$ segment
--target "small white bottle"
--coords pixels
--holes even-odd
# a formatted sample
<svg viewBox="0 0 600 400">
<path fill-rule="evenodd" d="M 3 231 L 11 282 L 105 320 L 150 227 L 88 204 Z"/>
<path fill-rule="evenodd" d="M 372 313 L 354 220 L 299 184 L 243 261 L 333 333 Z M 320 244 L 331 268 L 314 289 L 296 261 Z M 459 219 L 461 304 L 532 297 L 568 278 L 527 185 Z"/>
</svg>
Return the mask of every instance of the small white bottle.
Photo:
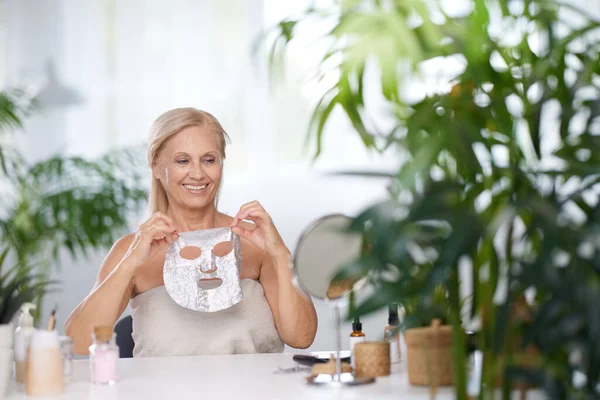
<svg viewBox="0 0 600 400">
<path fill-rule="evenodd" d="M 63 365 L 63 360 L 60 348 L 60 342 L 58 334 L 56 330 L 35 330 L 31 337 L 27 357 L 27 362 L 25 384 L 25 393 L 29 396 L 51 396 L 63 393 L 65 389 Z"/>
<path fill-rule="evenodd" d="M 18 325 L 15 330 L 14 339 L 15 378 L 17 382 L 22 383 L 25 381 L 26 371 L 26 363 L 27 353 L 30 342 L 31 335 L 35 332 L 33 316 L 31 314 L 31 310 L 36 310 L 36 305 L 31 303 L 25 303 L 21 305 L 21 309 L 18 321 Z"/>
</svg>

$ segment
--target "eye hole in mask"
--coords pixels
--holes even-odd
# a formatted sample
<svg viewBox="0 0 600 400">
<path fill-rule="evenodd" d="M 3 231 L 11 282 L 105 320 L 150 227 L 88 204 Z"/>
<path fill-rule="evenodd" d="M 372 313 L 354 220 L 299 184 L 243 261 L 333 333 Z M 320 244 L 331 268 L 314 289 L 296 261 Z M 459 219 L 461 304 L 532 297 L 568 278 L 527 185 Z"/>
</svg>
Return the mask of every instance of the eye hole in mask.
<svg viewBox="0 0 600 400">
<path fill-rule="evenodd" d="M 218 257 L 223 257 L 230 253 L 233 250 L 233 246 L 231 241 L 225 241 L 219 243 L 213 247 L 213 254 Z"/>
<path fill-rule="evenodd" d="M 189 246 L 182 248 L 179 253 L 182 258 L 188 260 L 194 260 L 200 257 L 202 251 L 199 247 L 193 246 Z"/>
</svg>

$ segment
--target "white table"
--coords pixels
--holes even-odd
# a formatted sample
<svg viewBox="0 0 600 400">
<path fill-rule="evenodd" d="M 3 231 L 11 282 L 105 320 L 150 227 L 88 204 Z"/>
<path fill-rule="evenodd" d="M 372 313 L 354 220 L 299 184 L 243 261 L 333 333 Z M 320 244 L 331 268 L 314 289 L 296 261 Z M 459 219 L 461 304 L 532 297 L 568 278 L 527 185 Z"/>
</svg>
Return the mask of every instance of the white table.
<svg viewBox="0 0 600 400">
<path fill-rule="evenodd" d="M 429 389 L 408 386 L 404 364 L 394 365 L 391 376 L 377 378 L 375 383 L 359 387 L 339 388 L 312 387 L 303 382 L 307 372 L 298 372 L 283 374 L 273 373 L 280 367 L 285 368 L 295 366 L 291 354 L 257 354 L 251 355 L 207 356 L 119 359 L 119 382 L 111 387 L 90 385 L 88 360 L 75 360 L 72 379 L 63 395 L 51 398 L 56 400 L 69 399 L 92 399 L 96 400 L 129 399 L 209 399 L 213 398 L 250 400 L 255 399 L 361 399 L 429 399 Z M 22 399 L 30 399 L 13 383 L 6 398 L 11 400 Z M 436 399 L 451 399 L 453 392 L 451 388 L 439 388 Z"/>
</svg>

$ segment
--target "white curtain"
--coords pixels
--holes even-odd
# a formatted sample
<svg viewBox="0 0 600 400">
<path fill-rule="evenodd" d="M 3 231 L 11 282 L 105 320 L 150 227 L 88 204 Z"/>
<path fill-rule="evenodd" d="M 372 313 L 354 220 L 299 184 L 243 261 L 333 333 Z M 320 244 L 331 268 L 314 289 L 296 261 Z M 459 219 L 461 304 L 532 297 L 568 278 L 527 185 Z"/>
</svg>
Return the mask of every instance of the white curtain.
<svg viewBox="0 0 600 400">
<path fill-rule="evenodd" d="M 92 156 L 116 146 L 144 143 L 149 126 L 154 118 L 167 109 L 182 106 L 194 106 L 215 114 L 231 134 L 234 144 L 230 153 L 230 169 L 244 169 L 251 160 L 246 150 L 252 147 L 252 141 L 265 142 L 261 137 L 248 138 L 250 129 L 258 136 L 265 130 L 252 130 L 262 119 L 266 92 L 258 76 L 250 67 L 251 42 L 262 28 L 262 0 L 126 0 L 3 0 L 2 7 L 6 68 L 2 73 L 4 86 L 26 86 L 35 92 L 49 85 L 69 90 L 70 94 L 61 105 L 55 95 L 47 106 L 27 122 L 26 131 L 28 151 L 33 158 L 44 157 L 57 150 Z M 55 78 L 48 81 L 53 69 Z"/>
<path fill-rule="evenodd" d="M 305 46 L 310 39 L 293 46 L 288 61 L 287 81 L 271 88 L 265 78 L 265 53 L 256 57 L 263 64 L 261 69 L 251 60 L 252 45 L 261 31 L 288 15 L 299 13 L 313 0 L 285 2 L 271 0 L 0 0 L 0 49 L 6 68 L 0 67 L 0 86 L 27 86 L 35 92 L 47 87 L 50 73 L 54 74 L 50 87 L 68 90 L 61 102 L 53 89 L 51 101 L 60 105 L 46 107 L 27 121 L 26 134 L 21 137 L 32 159 L 42 158 L 58 151 L 94 156 L 116 146 L 144 143 L 151 121 L 167 109 L 182 106 L 194 106 L 211 112 L 220 120 L 233 139 L 228 154 L 227 177 L 274 168 L 278 171 L 306 169 L 310 154 L 304 151 L 305 132 L 311 109 L 319 94 L 319 89 L 305 85 L 306 79 L 319 57 L 319 51 Z M 357 165 L 394 164 L 367 154 L 345 118 L 334 113 L 334 121 L 329 127 L 323 155 L 316 168 L 353 167 Z"/>
</svg>

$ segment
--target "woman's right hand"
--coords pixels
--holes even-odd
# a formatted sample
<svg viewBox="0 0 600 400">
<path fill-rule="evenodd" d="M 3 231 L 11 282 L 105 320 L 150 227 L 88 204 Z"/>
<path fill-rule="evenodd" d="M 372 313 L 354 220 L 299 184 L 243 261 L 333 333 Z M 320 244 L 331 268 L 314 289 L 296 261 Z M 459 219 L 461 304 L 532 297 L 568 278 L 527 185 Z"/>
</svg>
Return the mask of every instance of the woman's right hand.
<svg viewBox="0 0 600 400">
<path fill-rule="evenodd" d="M 130 246 L 123 259 L 130 263 L 136 268 L 144 264 L 148 259 L 152 257 L 160 251 L 165 249 L 171 243 L 178 239 L 179 235 L 171 219 L 160 212 L 156 212 L 145 222 L 140 226 L 133 239 Z"/>
</svg>

